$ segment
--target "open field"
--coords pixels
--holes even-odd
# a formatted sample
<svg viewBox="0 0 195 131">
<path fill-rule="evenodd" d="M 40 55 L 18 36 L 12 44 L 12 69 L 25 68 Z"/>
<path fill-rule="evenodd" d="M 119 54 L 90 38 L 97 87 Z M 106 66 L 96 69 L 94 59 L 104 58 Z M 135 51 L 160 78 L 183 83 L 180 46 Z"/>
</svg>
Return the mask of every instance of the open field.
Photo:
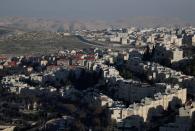
<svg viewBox="0 0 195 131">
<path fill-rule="evenodd" d="M 14 35 L 1 39 L 0 40 L 0 54 L 8 54 L 19 55 L 38 54 L 44 54 L 57 52 L 58 50 L 67 48 L 70 49 L 75 49 L 88 48 L 92 46 L 85 44 L 78 39 L 77 37 L 73 36 L 65 36 L 59 35 L 55 33 L 47 32 L 27 32 L 29 33 L 24 33 L 16 35 Z"/>
</svg>

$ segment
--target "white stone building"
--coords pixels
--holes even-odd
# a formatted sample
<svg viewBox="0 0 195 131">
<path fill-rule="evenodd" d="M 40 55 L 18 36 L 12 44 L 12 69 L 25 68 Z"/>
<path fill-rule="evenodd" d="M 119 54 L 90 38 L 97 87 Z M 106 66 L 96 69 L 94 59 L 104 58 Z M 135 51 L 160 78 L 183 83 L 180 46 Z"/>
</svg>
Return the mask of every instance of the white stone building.
<svg viewBox="0 0 195 131">
<path fill-rule="evenodd" d="M 176 104 L 178 104 L 184 104 L 186 101 L 187 90 L 185 89 L 172 89 L 167 92 L 163 94 L 156 94 L 154 98 L 155 99 L 147 98 L 144 99 L 140 102 L 142 103 L 135 103 L 131 105 L 127 108 L 110 108 L 112 112 L 111 117 L 111 118 L 117 120 L 115 121 L 119 122 L 128 117 L 137 115 L 143 118 L 144 122 L 149 121 L 151 117 L 160 113 L 164 110 L 167 110 L 170 105 L 173 109 Z M 178 102 L 176 99 L 178 99 L 181 101 L 178 103 Z"/>
<path fill-rule="evenodd" d="M 161 62 L 166 60 L 168 60 L 166 61 L 171 63 L 179 61 L 183 59 L 184 58 L 183 55 L 183 51 L 176 47 L 172 47 L 169 45 L 157 44 L 155 48 L 155 50 L 153 58 L 156 62 Z"/>
<path fill-rule="evenodd" d="M 185 107 L 181 107 L 179 110 L 179 114 L 180 115 L 176 116 L 176 121 L 173 123 L 169 123 L 165 125 L 161 126 L 159 130 L 162 131 L 189 131 L 191 129 L 193 120 L 194 120 L 195 105 L 194 101 L 191 105 L 186 105 Z"/>
</svg>

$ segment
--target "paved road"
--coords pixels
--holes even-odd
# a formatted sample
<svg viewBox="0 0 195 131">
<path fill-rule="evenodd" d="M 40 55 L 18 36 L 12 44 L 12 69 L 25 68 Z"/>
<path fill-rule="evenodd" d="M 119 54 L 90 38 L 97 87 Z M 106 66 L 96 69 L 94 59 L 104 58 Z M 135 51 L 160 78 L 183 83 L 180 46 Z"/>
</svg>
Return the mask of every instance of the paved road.
<svg viewBox="0 0 195 131">
<path fill-rule="evenodd" d="M 85 38 L 79 35 L 76 35 L 76 36 L 82 43 L 92 46 L 100 48 L 107 48 L 112 49 L 123 50 L 129 48 L 129 46 L 123 46 L 125 47 L 121 46 L 117 46 L 115 47 L 110 45 L 106 45 L 103 43 L 99 43 L 86 40 Z"/>
<path fill-rule="evenodd" d="M 97 47 L 102 48 L 109 48 L 103 45 L 101 45 L 97 43 L 86 40 L 86 39 L 79 35 L 75 36 L 83 43 L 88 45 Z"/>
</svg>

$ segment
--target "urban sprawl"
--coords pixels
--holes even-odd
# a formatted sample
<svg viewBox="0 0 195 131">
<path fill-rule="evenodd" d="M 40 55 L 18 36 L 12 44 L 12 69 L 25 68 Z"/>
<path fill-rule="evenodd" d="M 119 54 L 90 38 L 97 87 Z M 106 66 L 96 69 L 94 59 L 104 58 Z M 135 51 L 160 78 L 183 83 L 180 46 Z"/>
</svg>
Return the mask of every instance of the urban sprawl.
<svg viewBox="0 0 195 131">
<path fill-rule="evenodd" d="M 111 28 L 103 30 L 83 30 L 68 32 L 58 32 L 58 34 L 67 36 L 72 35 L 82 40 L 83 44 L 91 45 L 92 48 L 80 49 L 64 49 L 52 54 L 36 55 L 14 56 L 10 57 L 3 55 L 0 56 L 0 76 L 1 80 L 0 93 L 0 130 L 27 130 L 31 131 L 38 130 L 58 131 L 62 130 L 85 131 L 85 130 L 92 131 L 143 131 L 147 130 L 156 131 L 187 131 L 195 128 L 194 116 L 195 106 L 195 77 L 195 58 L 193 54 L 195 53 L 195 28 L 191 27 L 175 27 L 168 28 L 164 27 L 154 28 L 135 28 Z"/>
</svg>

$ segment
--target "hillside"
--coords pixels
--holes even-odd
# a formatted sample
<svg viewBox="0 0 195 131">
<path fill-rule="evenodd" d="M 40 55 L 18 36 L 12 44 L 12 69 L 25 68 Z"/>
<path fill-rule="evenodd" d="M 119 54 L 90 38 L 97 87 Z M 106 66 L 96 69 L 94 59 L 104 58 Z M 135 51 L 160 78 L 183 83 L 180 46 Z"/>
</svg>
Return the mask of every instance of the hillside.
<svg viewBox="0 0 195 131">
<path fill-rule="evenodd" d="M 140 16 L 138 17 L 131 17 L 123 19 L 117 20 L 108 21 L 102 20 L 71 20 L 63 19 L 63 18 L 59 20 L 53 19 L 36 18 L 26 17 L 0 17 L 0 26 L 4 26 L 9 27 L 22 29 L 28 31 L 50 31 L 54 32 L 60 30 L 58 29 L 62 29 L 66 31 L 73 30 L 89 29 L 90 30 L 99 29 L 103 29 L 108 28 L 112 26 L 117 27 L 127 27 L 131 26 L 152 27 L 161 25 L 162 26 L 172 26 L 177 25 L 184 26 L 188 24 L 189 25 L 195 25 L 195 21 L 190 21 L 175 17 L 160 17 L 144 16 Z"/>
<path fill-rule="evenodd" d="M 34 54 L 38 54 L 53 53 L 61 49 L 67 48 L 72 49 L 79 48 L 87 48 L 91 46 L 84 44 L 77 38 L 73 36 L 66 36 L 58 35 L 57 33 L 47 32 L 25 32 L 27 33 L 23 33 L 15 35 L 10 36 L 3 39 L 0 39 L 0 54 L 4 54 L 11 55 L 9 54 L 15 55 Z"/>
</svg>

